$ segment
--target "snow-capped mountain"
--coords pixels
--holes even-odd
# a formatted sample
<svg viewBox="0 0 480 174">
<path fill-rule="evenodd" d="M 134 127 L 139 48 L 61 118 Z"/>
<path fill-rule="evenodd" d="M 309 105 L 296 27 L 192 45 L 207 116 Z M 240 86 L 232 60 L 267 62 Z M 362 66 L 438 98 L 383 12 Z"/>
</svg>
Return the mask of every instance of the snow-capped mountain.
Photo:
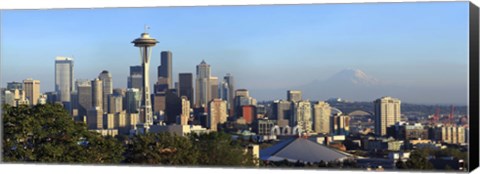
<svg viewBox="0 0 480 174">
<path fill-rule="evenodd" d="M 357 85 L 370 86 L 379 85 L 381 84 L 379 80 L 367 74 L 361 70 L 357 69 L 345 69 L 335 74 L 329 78 L 325 81 L 326 83 L 343 84 Z"/>
</svg>

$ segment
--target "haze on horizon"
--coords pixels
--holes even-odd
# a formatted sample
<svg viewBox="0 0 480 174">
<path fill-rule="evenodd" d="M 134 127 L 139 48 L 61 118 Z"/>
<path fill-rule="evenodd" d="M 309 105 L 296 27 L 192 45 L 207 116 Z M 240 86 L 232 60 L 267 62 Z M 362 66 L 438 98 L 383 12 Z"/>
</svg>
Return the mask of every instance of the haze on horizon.
<svg viewBox="0 0 480 174">
<path fill-rule="evenodd" d="M 160 63 L 160 51 L 172 50 L 174 82 L 178 80 L 178 73 L 187 72 L 195 73 L 195 68 L 203 59 L 212 67 L 212 75 L 221 79 L 229 72 L 235 77 L 236 87 L 250 90 L 253 97 L 262 100 L 286 99 L 286 89 L 307 88 L 304 98 L 314 100 L 325 100 L 331 97 L 340 97 L 351 100 L 364 101 L 373 101 L 377 96 L 366 97 L 354 93 L 347 96 L 330 95 L 338 92 L 309 86 L 318 82 L 323 82 L 346 69 L 357 69 L 387 85 L 380 88 L 405 89 L 411 92 L 394 96 L 404 102 L 434 104 L 466 104 L 468 95 L 468 2 L 430 2 L 426 3 L 382 3 L 254 6 L 190 7 L 130 8 L 39 10 L 4 10 L 1 16 L 1 87 L 5 87 L 7 82 L 23 80 L 30 77 L 41 81 L 41 92 L 54 91 L 54 60 L 56 56 L 74 57 L 74 79 L 94 79 L 103 69 L 112 73 L 114 88 L 126 88 L 129 66 L 139 65 L 139 51 L 130 42 L 143 32 L 145 23 L 150 27 L 149 34 L 161 42 L 153 49 L 150 76 L 152 85 L 156 80 L 156 68 Z M 323 95 L 308 95 L 317 91 Z M 267 94 L 261 91 L 274 91 Z"/>
</svg>

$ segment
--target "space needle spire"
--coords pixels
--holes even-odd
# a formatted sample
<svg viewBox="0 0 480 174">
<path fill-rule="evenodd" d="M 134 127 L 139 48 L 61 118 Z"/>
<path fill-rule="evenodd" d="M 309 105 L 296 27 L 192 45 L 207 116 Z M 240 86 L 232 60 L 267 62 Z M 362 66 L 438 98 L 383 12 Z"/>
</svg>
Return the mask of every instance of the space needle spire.
<svg viewBox="0 0 480 174">
<path fill-rule="evenodd" d="M 144 133 L 148 132 L 149 127 L 153 124 L 153 118 L 151 101 L 150 97 L 149 70 L 150 58 L 152 49 L 158 42 L 157 40 L 151 37 L 146 31 L 150 28 L 145 25 L 145 31 L 141 35 L 141 36 L 133 41 L 134 46 L 140 48 L 140 54 L 141 62 L 143 70 L 143 82 L 142 87 L 143 85 L 141 108 L 141 113 L 145 121 L 143 124 L 143 128 Z"/>
</svg>

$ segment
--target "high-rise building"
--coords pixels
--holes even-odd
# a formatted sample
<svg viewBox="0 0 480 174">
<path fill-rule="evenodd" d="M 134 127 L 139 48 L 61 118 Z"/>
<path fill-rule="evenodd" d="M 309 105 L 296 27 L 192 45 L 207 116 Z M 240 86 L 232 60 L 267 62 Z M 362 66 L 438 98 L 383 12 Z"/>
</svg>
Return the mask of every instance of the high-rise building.
<svg viewBox="0 0 480 174">
<path fill-rule="evenodd" d="M 413 140 L 420 140 L 418 139 L 424 140 L 428 139 L 428 130 L 420 123 L 414 123 L 414 124 L 403 122 L 398 122 L 393 125 L 389 127 L 387 127 L 387 137 L 392 137 L 398 140 L 406 140 L 404 141 Z"/>
<path fill-rule="evenodd" d="M 102 82 L 102 89 L 103 93 L 102 97 L 103 105 L 103 110 L 104 112 L 108 112 L 109 107 L 108 98 L 113 92 L 113 88 L 112 77 L 110 73 L 108 71 L 104 70 L 99 74 L 98 79 L 100 79 Z"/>
<path fill-rule="evenodd" d="M 154 89 L 153 93 L 156 94 L 164 93 L 169 89 L 168 80 L 168 79 L 163 77 L 159 77 L 157 81 L 154 85 Z"/>
<path fill-rule="evenodd" d="M 103 127 L 106 129 L 118 129 L 118 127 L 115 127 L 116 115 L 112 113 L 106 113 L 108 114 L 104 114 L 103 119 L 103 125 L 104 123 Z"/>
<path fill-rule="evenodd" d="M 15 89 L 22 90 L 23 90 L 23 84 L 22 82 L 18 82 L 12 81 L 14 82 L 8 82 L 7 85 L 7 90 L 14 91 Z"/>
<path fill-rule="evenodd" d="M 256 119 L 252 124 L 252 131 L 256 133 L 258 135 L 271 135 L 272 132 L 271 131 L 274 126 L 277 125 L 277 121 L 276 120 L 262 119 Z"/>
<path fill-rule="evenodd" d="M 318 133 L 329 134 L 330 132 L 330 122 L 331 108 L 329 104 L 325 102 L 321 101 L 318 102 L 313 105 L 314 125 L 314 132 Z"/>
<path fill-rule="evenodd" d="M 249 97 L 249 91 L 246 89 L 239 89 L 235 91 L 235 96 L 248 97 Z"/>
<path fill-rule="evenodd" d="M 441 141 L 448 144 L 462 144 L 466 142 L 465 139 L 465 128 L 461 126 L 444 126 L 442 127 L 441 128 L 441 134 L 442 136 Z"/>
<path fill-rule="evenodd" d="M 186 96 L 182 96 L 181 98 L 181 102 L 182 110 L 180 124 L 183 125 L 188 125 L 188 121 L 190 117 L 190 102 Z"/>
<path fill-rule="evenodd" d="M 174 90 L 170 89 L 165 93 L 165 123 L 168 124 L 176 124 L 177 122 L 177 117 L 180 117 L 182 112 L 182 102 L 181 98 L 179 98 L 177 93 Z"/>
<path fill-rule="evenodd" d="M 219 86 L 218 77 L 212 77 L 214 76 L 210 77 L 211 93 L 210 91 L 211 96 L 210 99 L 215 99 L 220 98 L 219 91 Z"/>
<path fill-rule="evenodd" d="M 23 90 L 16 89 L 13 91 L 14 105 L 12 106 L 26 105 L 30 105 L 29 100 L 26 100 L 25 96 L 25 92 Z"/>
<path fill-rule="evenodd" d="M 108 113 L 117 113 L 123 111 L 123 96 L 119 95 L 112 94 L 108 96 Z"/>
<path fill-rule="evenodd" d="M 152 94 L 153 98 L 153 104 L 152 102 L 153 108 L 153 110 L 154 114 L 159 115 L 160 111 L 165 111 L 166 103 L 166 92 L 162 92 L 160 93 Z"/>
<path fill-rule="evenodd" d="M 187 99 L 192 102 L 190 102 L 191 106 L 193 106 L 193 100 L 194 102 L 193 94 L 194 90 L 193 89 L 193 77 L 192 73 L 179 73 L 179 95 L 180 97 L 185 96 L 187 97 Z"/>
<path fill-rule="evenodd" d="M 141 98 L 141 94 L 138 88 L 128 88 L 126 92 L 126 109 L 127 113 L 139 113 L 140 102 Z"/>
<path fill-rule="evenodd" d="M 255 99 L 249 96 L 249 94 L 248 90 L 244 89 L 239 89 L 235 91 L 234 106 L 234 115 L 237 117 L 241 116 L 242 112 L 242 106 L 248 105 L 252 105 L 256 106 L 257 103 Z"/>
<path fill-rule="evenodd" d="M 58 103 L 58 96 L 57 92 L 53 91 L 49 92 L 44 93 L 47 95 L 47 103 L 54 104 L 54 103 Z"/>
<path fill-rule="evenodd" d="M 217 128 L 218 124 L 222 124 L 226 122 L 227 118 L 227 111 L 226 104 L 227 102 L 220 99 L 213 99 L 209 104 L 208 108 L 209 108 L 208 116 L 207 121 L 208 128 L 212 131 L 216 131 L 218 130 Z"/>
<path fill-rule="evenodd" d="M 272 106 L 272 115 L 271 119 L 273 120 L 277 120 L 278 126 L 283 127 L 289 125 L 289 121 L 292 117 L 293 113 L 292 106 L 292 102 L 284 100 L 275 100 Z"/>
<path fill-rule="evenodd" d="M 115 113 L 115 123 L 114 127 L 118 130 L 120 134 L 128 134 L 131 128 L 130 127 L 128 124 L 128 122 L 129 122 L 127 117 L 128 117 L 126 112 L 124 111 L 119 112 Z"/>
<path fill-rule="evenodd" d="M 143 73 L 143 67 L 140 65 L 136 65 L 134 66 L 130 66 L 130 76 L 135 75 L 133 74 L 137 74 L 142 75 Z"/>
<path fill-rule="evenodd" d="M 97 78 L 91 81 L 92 91 L 92 107 L 94 108 L 98 107 L 102 108 L 102 112 L 103 110 L 103 84 L 101 80 Z"/>
<path fill-rule="evenodd" d="M 298 127 L 299 131 L 308 133 L 312 132 L 312 120 L 311 105 L 310 101 L 299 101 L 294 104 L 294 114 L 291 120 L 291 127 L 299 126 Z"/>
<path fill-rule="evenodd" d="M 134 74 L 128 77 L 128 82 L 127 87 L 130 88 L 135 88 L 141 90 L 143 89 L 142 84 L 143 76 L 140 74 Z"/>
<path fill-rule="evenodd" d="M 136 66 L 130 66 L 130 76 L 128 77 L 127 88 L 136 88 L 140 90 L 144 89 L 143 88 L 142 84 L 143 78 L 143 70 L 142 66 L 138 65 Z"/>
<path fill-rule="evenodd" d="M 86 119 L 88 129 L 103 129 L 103 112 L 101 107 L 93 107 L 88 111 Z"/>
<path fill-rule="evenodd" d="M 227 73 L 225 77 L 224 75 L 224 81 L 223 79 L 224 86 L 222 83 L 222 92 L 225 94 L 222 94 L 222 99 L 226 100 L 228 103 L 228 108 L 231 109 L 233 108 L 231 108 L 234 104 L 235 90 L 235 86 L 234 77 L 229 73 Z"/>
<path fill-rule="evenodd" d="M 288 90 L 287 93 L 287 100 L 293 102 L 297 102 L 302 100 L 302 92 L 297 90 Z"/>
<path fill-rule="evenodd" d="M 77 95 L 77 100 L 75 108 L 78 109 L 78 116 L 79 116 L 78 120 L 83 120 L 84 117 L 86 117 L 87 113 L 92 107 L 92 90 L 91 81 L 87 80 L 78 80 L 76 81 Z"/>
<path fill-rule="evenodd" d="M 57 100 L 65 104 L 69 104 L 71 102 L 70 97 L 71 92 L 74 91 L 74 73 L 73 68 L 74 64 L 73 62 L 73 58 L 65 57 L 56 57 L 55 62 L 55 90 L 58 96 Z"/>
<path fill-rule="evenodd" d="M 256 106 L 252 105 L 245 105 L 240 108 L 242 108 L 241 115 L 244 119 L 247 124 L 251 124 L 253 121 L 257 119 L 257 113 Z"/>
<path fill-rule="evenodd" d="M 349 128 L 350 122 L 350 118 L 348 115 L 338 114 L 332 117 L 332 130 L 333 134 L 338 135 L 348 135 L 350 131 L 350 126 Z"/>
<path fill-rule="evenodd" d="M 30 105 L 36 105 L 40 96 L 40 82 L 39 80 L 27 79 L 23 81 L 23 87 L 25 94 L 26 99 L 29 100 Z"/>
<path fill-rule="evenodd" d="M 7 104 L 11 106 L 15 106 L 14 93 L 9 90 L 5 90 L 2 96 L 3 98 L 4 96 L 4 101 L 2 101 L 2 104 Z"/>
<path fill-rule="evenodd" d="M 390 97 L 383 97 L 374 101 L 375 123 L 375 133 L 380 136 L 382 136 L 386 135 L 387 127 L 394 125 L 397 122 L 401 121 L 401 101 L 398 99 Z"/>
<path fill-rule="evenodd" d="M 164 78 L 167 86 L 168 87 L 164 90 L 168 89 L 173 88 L 172 68 L 172 52 L 168 51 L 162 51 L 161 54 L 161 64 L 162 65 L 158 66 L 158 79 Z"/>
<path fill-rule="evenodd" d="M 137 113 L 127 113 L 127 124 L 129 132 L 130 130 L 135 128 L 138 123 L 142 123 L 140 121 L 140 115 Z"/>
<path fill-rule="evenodd" d="M 208 64 L 203 60 L 202 61 L 196 68 L 196 79 L 195 98 L 196 102 L 195 103 L 196 107 L 205 107 L 211 99 L 211 93 L 212 91 L 210 81 L 210 65 Z"/>
<path fill-rule="evenodd" d="M 113 90 L 113 95 L 119 96 L 123 96 L 123 98 L 126 94 L 126 89 L 122 88 L 116 88 L 114 89 Z"/>
</svg>

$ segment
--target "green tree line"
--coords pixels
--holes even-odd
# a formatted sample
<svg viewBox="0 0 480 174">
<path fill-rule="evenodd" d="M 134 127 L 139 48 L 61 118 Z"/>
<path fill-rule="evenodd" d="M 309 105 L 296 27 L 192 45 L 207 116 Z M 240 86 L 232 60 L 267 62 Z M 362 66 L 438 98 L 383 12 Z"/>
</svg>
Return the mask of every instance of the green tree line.
<svg viewBox="0 0 480 174">
<path fill-rule="evenodd" d="M 182 137 L 167 133 L 137 135 L 131 136 L 103 137 L 98 133 L 87 130 L 85 123 L 74 122 L 61 105 L 48 105 L 24 106 L 12 107 L 8 105 L 2 105 L 3 132 L 2 147 L 3 161 L 7 162 L 58 163 L 114 164 L 173 165 L 190 165 L 241 166 L 254 166 L 258 161 L 251 154 L 247 153 L 244 146 L 238 142 L 231 139 L 230 135 L 224 133 L 194 134 Z"/>
</svg>

